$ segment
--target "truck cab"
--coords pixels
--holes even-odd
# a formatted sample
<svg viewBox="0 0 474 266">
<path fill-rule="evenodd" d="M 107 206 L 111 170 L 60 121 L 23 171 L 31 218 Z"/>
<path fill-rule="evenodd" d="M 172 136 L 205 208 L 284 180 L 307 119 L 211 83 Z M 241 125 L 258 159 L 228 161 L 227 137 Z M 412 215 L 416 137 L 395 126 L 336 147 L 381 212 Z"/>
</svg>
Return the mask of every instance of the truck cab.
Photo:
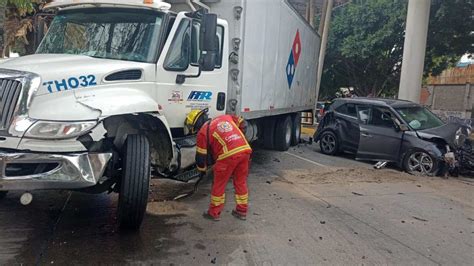
<svg viewBox="0 0 474 266">
<path fill-rule="evenodd" d="M 50 2 L 45 9 L 57 12 L 35 54 L 6 61 L 0 65 L 0 170 L 0 198 L 5 196 L 7 191 L 60 190 L 75 190 L 94 193 L 119 192 L 118 221 L 123 228 L 139 228 L 146 210 L 150 178 L 155 175 L 187 182 L 198 175 L 194 165 L 195 138 L 184 126 L 187 113 L 208 108 L 210 118 L 227 113 L 242 115 L 249 120 L 249 139 L 256 139 L 259 135 L 268 145 L 284 151 L 299 135 L 299 112 L 314 109 L 316 91 L 314 87 L 317 81 L 307 74 L 316 69 L 319 38 L 287 5 L 286 0 L 282 0 L 271 8 L 281 11 L 283 19 L 270 16 L 263 23 L 255 23 L 259 16 L 249 4 L 262 4 L 246 0 L 227 1 L 213 1 L 216 12 L 227 19 L 219 19 L 212 9 L 198 1 L 171 0 L 177 3 L 172 10 L 170 4 L 159 0 L 67 0 Z M 273 46 L 279 49 L 265 51 L 258 39 L 244 36 L 244 26 L 254 27 L 276 22 L 285 28 L 272 27 L 272 31 L 283 33 L 274 36 L 284 40 Z M 264 72 L 257 61 L 259 53 L 270 67 Z M 243 13 L 245 4 L 249 10 L 246 18 Z M 279 74 L 277 81 L 271 73 Z"/>
<path fill-rule="evenodd" d="M 0 189 L 3 195 L 9 190 L 27 191 L 48 189 L 91 190 L 95 192 L 112 191 L 119 192 L 119 221 L 123 227 L 139 227 L 145 211 L 151 170 L 156 175 L 170 176 L 193 166 L 191 151 L 186 159 L 178 155 L 180 148 L 174 139 L 186 136 L 184 126 L 186 114 L 195 108 L 209 108 L 212 117 L 224 112 L 225 97 L 227 84 L 227 55 L 224 51 L 228 44 L 224 38 L 228 23 L 207 12 L 171 12 L 169 4 L 158 1 L 58 1 L 50 4 L 47 8 L 59 10 L 35 55 L 10 60 L 0 65 L 0 78 L 2 121 L 0 135 L 1 163 Z M 177 82 L 181 84 L 180 89 L 176 89 Z"/>
</svg>

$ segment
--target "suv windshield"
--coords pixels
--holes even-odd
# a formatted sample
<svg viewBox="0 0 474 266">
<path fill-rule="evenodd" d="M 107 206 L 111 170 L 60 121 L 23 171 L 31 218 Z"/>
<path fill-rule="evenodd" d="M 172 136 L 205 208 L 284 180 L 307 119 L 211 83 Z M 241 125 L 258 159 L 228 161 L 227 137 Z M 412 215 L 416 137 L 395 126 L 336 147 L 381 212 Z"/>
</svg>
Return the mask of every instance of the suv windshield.
<svg viewBox="0 0 474 266">
<path fill-rule="evenodd" d="M 430 111 L 423 107 L 407 107 L 403 108 L 396 108 L 396 110 L 410 127 L 415 130 L 421 130 L 438 127 L 444 125 L 441 119 L 440 119 Z"/>
<path fill-rule="evenodd" d="M 135 9 L 122 9 L 91 8 L 87 9 L 78 9 L 59 13 L 54 19 L 47 34 L 36 52 L 39 54 L 66 54 L 83 55 L 100 58 L 144 62 L 155 62 L 157 57 L 159 38 L 163 17 L 162 13 L 152 11 Z"/>
</svg>

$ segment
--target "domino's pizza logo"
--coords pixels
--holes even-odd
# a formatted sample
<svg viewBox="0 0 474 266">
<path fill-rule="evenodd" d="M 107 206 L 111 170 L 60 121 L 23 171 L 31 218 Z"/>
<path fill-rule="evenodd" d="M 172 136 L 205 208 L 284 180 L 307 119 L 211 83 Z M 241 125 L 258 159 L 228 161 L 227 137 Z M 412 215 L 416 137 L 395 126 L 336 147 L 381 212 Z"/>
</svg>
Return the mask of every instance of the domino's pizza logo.
<svg viewBox="0 0 474 266">
<path fill-rule="evenodd" d="M 296 70 L 298 64 L 302 49 L 301 45 L 301 41 L 300 37 L 299 30 L 297 30 L 296 35 L 294 39 L 292 47 L 286 68 L 286 72 L 289 88 L 290 90 L 292 85 Z"/>
</svg>

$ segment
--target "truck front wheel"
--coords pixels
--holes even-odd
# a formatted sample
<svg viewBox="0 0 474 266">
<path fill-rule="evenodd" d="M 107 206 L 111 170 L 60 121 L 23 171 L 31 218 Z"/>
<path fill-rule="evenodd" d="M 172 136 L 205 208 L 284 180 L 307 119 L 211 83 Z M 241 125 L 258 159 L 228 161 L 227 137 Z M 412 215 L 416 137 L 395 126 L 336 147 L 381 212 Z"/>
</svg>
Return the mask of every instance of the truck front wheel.
<svg viewBox="0 0 474 266">
<path fill-rule="evenodd" d="M 142 135 L 129 135 L 127 138 L 124 151 L 122 155 L 123 165 L 123 172 L 121 180 L 118 208 L 118 220 L 121 228 L 128 229 L 138 229 L 142 223 L 146 210 L 148 198 L 150 179 L 151 174 L 150 169 L 150 149 L 148 139 Z"/>
<path fill-rule="evenodd" d="M 0 191 L 0 200 L 5 198 L 8 192 L 9 191 Z"/>
</svg>

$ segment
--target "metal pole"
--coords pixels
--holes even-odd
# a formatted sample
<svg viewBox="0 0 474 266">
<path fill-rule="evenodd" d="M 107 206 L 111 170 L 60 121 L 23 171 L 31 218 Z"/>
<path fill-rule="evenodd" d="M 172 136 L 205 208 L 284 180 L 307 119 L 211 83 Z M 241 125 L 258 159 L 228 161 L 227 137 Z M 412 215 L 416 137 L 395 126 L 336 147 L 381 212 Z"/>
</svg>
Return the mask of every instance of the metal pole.
<svg viewBox="0 0 474 266">
<path fill-rule="evenodd" d="M 322 73 L 324 65 L 325 56 L 330 26 L 330 22 L 332 13 L 333 4 L 333 0 L 328 0 L 327 2 L 327 6 L 325 18 L 324 22 L 323 31 L 321 42 L 321 46 L 320 50 L 318 66 L 317 78 L 316 93 L 317 97 L 319 97 L 319 92 L 320 90 Z"/>
<path fill-rule="evenodd" d="M 306 3 L 305 14 L 305 18 L 308 23 L 310 23 L 310 4 L 308 3 Z"/>
<path fill-rule="evenodd" d="M 322 35 L 324 28 L 324 23 L 327 12 L 327 8 L 328 0 L 323 0 L 323 5 L 322 7 L 320 20 L 319 24 L 319 28 L 318 32 L 320 36 Z"/>
<path fill-rule="evenodd" d="M 315 25 L 315 0 L 310 0 L 309 7 L 309 22 L 310 24 L 314 29 Z"/>
<path fill-rule="evenodd" d="M 4 25 L 5 20 L 6 2 L 1 2 L 0 5 L 0 58 L 6 57 L 5 56 L 5 50 L 4 52 L 5 45 L 4 41 L 5 43 Z"/>
<path fill-rule="evenodd" d="M 429 19 L 431 0 L 409 0 L 406 27 L 404 47 L 399 93 L 398 98 L 400 99 L 412 101 L 418 103 L 420 102 L 420 98 L 422 83 L 423 72 L 427 38 Z"/>
</svg>

